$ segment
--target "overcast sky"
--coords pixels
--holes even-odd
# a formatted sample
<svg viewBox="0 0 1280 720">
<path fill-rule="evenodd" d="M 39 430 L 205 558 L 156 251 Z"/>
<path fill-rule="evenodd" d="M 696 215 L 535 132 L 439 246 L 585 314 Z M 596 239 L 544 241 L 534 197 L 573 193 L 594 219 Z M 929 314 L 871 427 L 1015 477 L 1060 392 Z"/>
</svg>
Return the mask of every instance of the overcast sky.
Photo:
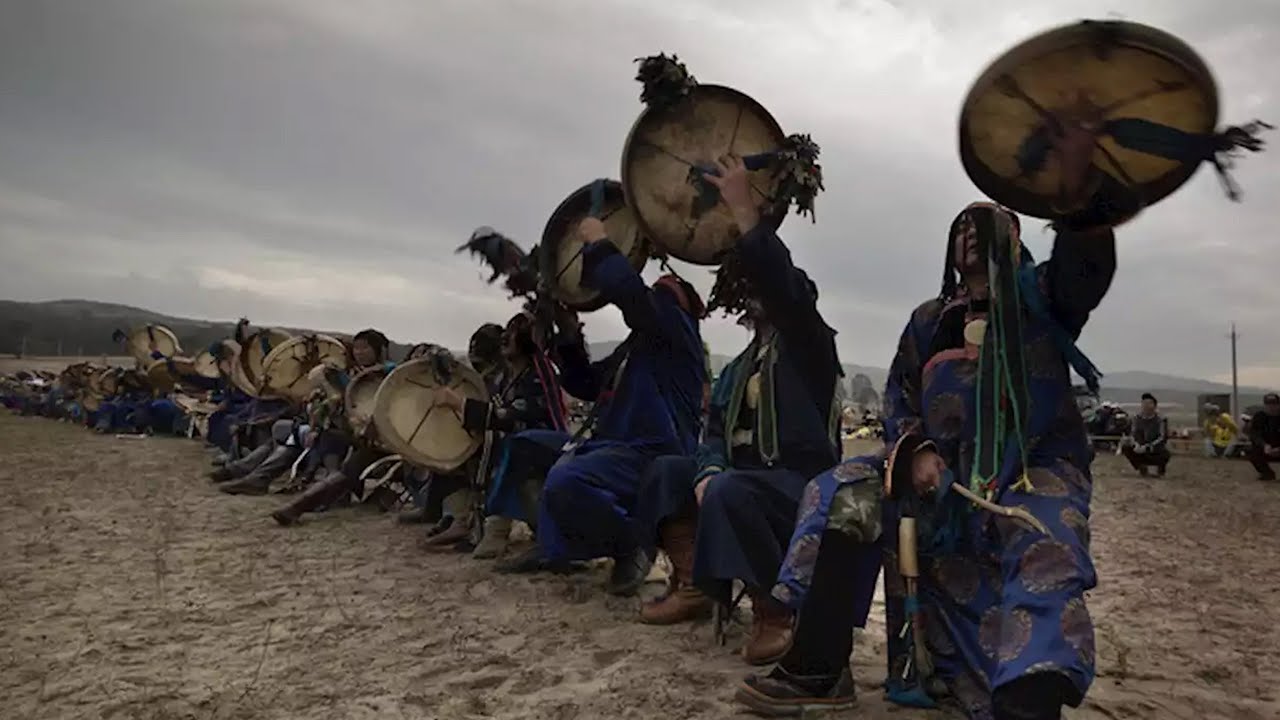
<svg viewBox="0 0 1280 720">
<path fill-rule="evenodd" d="M 955 143 L 958 108 L 969 85 L 990 60 L 1030 34 L 1076 19 L 1117 14 L 1166 29 L 1198 49 L 1218 77 L 1225 123 L 1280 118 L 1280 3 L 1275 0 L 983 0 L 805 0 L 789 3 L 748 0 L 191 0 L 0 0 L 0 297 L 27 301 L 77 297 L 131 304 L 177 315 L 352 330 L 375 325 L 400 341 L 430 340 L 458 348 L 482 321 L 504 321 L 516 307 L 473 260 L 451 252 L 478 225 L 491 225 L 529 246 L 563 196 L 597 176 L 617 177 L 622 140 L 640 110 L 633 57 L 676 51 L 700 80 L 736 86 L 762 102 L 789 132 L 810 132 L 821 145 L 827 192 L 818 198 L 816 226 L 793 216 L 782 229 L 795 258 L 821 286 L 821 310 L 837 330 L 844 361 L 885 366 L 911 308 L 937 293 L 946 229 L 957 209 L 979 196 L 961 169 Z M 1230 377 L 1227 332 L 1233 318 L 1241 331 L 1242 382 L 1280 385 L 1279 281 L 1280 149 L 1243 160 L 1235 175 L 1247 194 L 1242 205 L 1226 201 L 1209 167 L 1173 196 L 1120 230 L 1120 272 L 1081 344 L 1103 370 L 1144 369 L 1205 377 Z M 704 329 L 714 350 L 733 354 L 745 341 L 744 331 L 718 319 Z M 619 339 L 625 331 L 615 311 L 601 311 L 587 323 L 593 340 Z M 1046 256 L 1050 235 L 1029 231 L 1029 246 Z M 707 289 L 706 271 L 692 269 L 694 281 Z"/>
</svg>

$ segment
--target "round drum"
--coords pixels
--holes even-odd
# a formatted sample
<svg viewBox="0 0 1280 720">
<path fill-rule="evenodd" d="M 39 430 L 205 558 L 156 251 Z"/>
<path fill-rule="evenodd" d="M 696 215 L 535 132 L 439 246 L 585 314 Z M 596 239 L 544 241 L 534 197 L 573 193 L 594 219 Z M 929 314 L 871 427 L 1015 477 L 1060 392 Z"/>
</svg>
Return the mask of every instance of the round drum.
<svg viewBox="0 0 1280 720">
<path fill-rule="evenodd" d="M 554 297 L 568 307 L 583 312 L 596 310 L 606 304 L 597 291 L 582 286 L 581 278 L 583 263 L 581 253 L 583 246 L 577 235 L 578 224 L 595 209 L 605 226 L 611 243 L 626 256 L 638 273 L 642 271 L 649 257 L 649 246 L 632 211 L 626 204 L 621 183 L 609 180 L 598 180 L 573 191 L 553 212 L 544 229 L 539 249 L 539 273 L 547 282 Z M 593 198 L 597 194 L 602 201 L 599 208 L 593 208 Z"/>
<path fill-rule="evenodd" d="M 380 385 L 375 398 L 374 421 L 379 437 L 387 446 L 410 462 L 437 472 L 450 472 L 465 463 L 483 443 L 483 433 L 470 433 L 463 428 L 460 414 L 435 403 L 435 390 L 440 387 L 453 387 L 467 397 L 487 402 L 490 396 L 483 380 L 476 371 L 454 359 L 440 357 L 415 360 L 404 363 L 395 368 Z"/>
<path fill-rule="evenodd" d="M 1169 147 L 1169 133 L 1209 134 L 1215 130 L 1219 111 L 1216 84 L 1206 64 L 1187 44 L 1159 29 L 1126 21 L 1084 21 L 1035 36 L 997 58 L 977 79 L 963 103 L 959 127 L 960 154 L 964 168 L 977 187 L 991 199 L 1017 212 L 1051 220 L 1076 210 L 1060 197 L 1061 176 L 1057 158 L 1050 150 L 1051 129 L 1062 122 L 1103 129 L 1093 159 L 1097 181 L 1107 174 L 1138 196 L 1139 206 L 1153 204 L 1173 192 L 1192 176 L 1204 158 L 1172 159 L 1150 151 Z"/>
<path fill-rule="evenodd" d="M 164 357 L 172 357 L 181 352 L 180 344 L 175 334 L 171 330 L 161 325 L 149 324 L 131 329 L 126 336 L 125 346 L 128 353 L 143 367 L 148 367 L 153 360 L 152 355 L 152 347 Z"/>
<path fill-rule="evenodd" d="M 292 337 L 288 332 L 274 328 L 266 328 L 256 332 L 248 338 L 240 349 L 237 363 L 243 377 L 238 381 L 232 376 L 238 387 L 253 397 L 259 397 L 263 379 L 263 361 L 277 347 Z"/>
<path fill-rule="evenodd" d="M 740 234 L 732 214 L 719 201 L 719 192 L 699 178 L 701 170 L 713 168 L 716 160 L 729 153 L 746 156 L 778 151 L 787 139 L 777 121 L 754 99 L 736 90 L 719 85 L 698 85 L 687 98 L 667 108 L 651 107 L 643 112 L 634 124 L 624 146 L 621 169 L 622 187 L 643 231 L 657 249 L 687 262 L 703 265 L 716 265 L 722 253 L 732 248 Z M 766 168 L 749 173 L 757 200 L 761 202 L 775 195 L 781 182 Z"/>
<path fill-rule="evenodd" d="M 195 373 L 203 377 L 211 379 L 218 379 L 221 375 L 218 366 L 218 358 L 207 349 L 197 355 L 194 360 L 195 366 Z M 239 350 L 239 345 L 234 340 L 226 339 L 219 342 L 220 350 L 225 357 L 232 358 L 234 364 L 235 357 Z"/>
<path fill-rule="evenodd" d="M 378 389 L 389 373 L 384 366 L 374 366 L 363 370 L 351 378 L 344 393 L 344 410 L 347 420 L 356 436 L 363 436 L 372 423 Z"/>
<path fill-rule="evenodd" d="M 263 372 L 259 386 L 261 394 L 282 397 L 297 402 L 303 402 L 310 394 L 316 385 L 309 375 L 312 369 L 322 364 L 341 369 L 346 368 L 347 350 L 341 341 L 327 335 L 305 335 L 293 337 L 275 347 L 262 363 Z"/>
</svg>

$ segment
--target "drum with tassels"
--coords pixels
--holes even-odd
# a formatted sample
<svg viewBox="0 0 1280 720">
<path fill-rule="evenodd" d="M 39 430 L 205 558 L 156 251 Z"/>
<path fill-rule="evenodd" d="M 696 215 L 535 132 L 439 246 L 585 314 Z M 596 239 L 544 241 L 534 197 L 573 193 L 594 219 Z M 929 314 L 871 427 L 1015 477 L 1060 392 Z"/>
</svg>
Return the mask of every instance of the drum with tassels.
<svg viewBox="0 0 1280 720">
<path fill-rule="evenodd" d="M 181 351 L 181 347 L 177 337 L 170 329 L 162 325 L 148 324 L 131 329 L 125 336 L 125 343 L 126 351 L 136 360 L 140 367 L 149 367 L 153 360 L 153 351 L 166 358 L 178 355 Z"/>
<path fill-rule="evenodd" d="M 219 358 L 209 349 L 205 349 L 194 358 L 196 374 L 209 379 L 217 379 L 221 377 L 221 373 L 219 369 Z M 217 348 L 224 358 L 234 361 L 239 350 L 239 344 L 230 339 L 225 339 L 217 343 Z"/>
<path fill-rule="evenodd" d="M 196 375 L 196 360 L 185 356 L 176 356 L 168 359 L 154 360 L 146 366 L 146 375 L 152 390 L 161 393 L 171 393 L 179 383 L 182 375 Z"/>
<path fill-rule="evenodd" d="M 233 382 L 243 391 L 253 397 L 259 397 L 263 383 L 263 366 L 265 358 L 278 346 L 291 339 L 292 334 L 277 328 L 264 328 L 250 335 L 241 346 L 236 364 L 239 369 L 241 377 L 237 378 L 233 372 Z"/>
<path fill-rule="evenodd" d="M 355 437 L 365 437 L 372 435 L 376 437 L 376 433 L 371 433 L 378 389 L 389 373 L 385 366 L 379 365 L 362 370 L 349 380 L 344 393 L 344 413 Z"/>
<path fill-rule="evenodd" d="M 1263 148 L 1255 133 L 1270 126 L 1259 121 L 1217 132 L 1219 104 L 1216 82 L 1202 58 L 1181 40 L 1163 31 L 1134 22 L 1087 20 L 1048 31 L 1021 43 L 995 60 L 977 79 L 963 103 L 959 125 L 959 151 L 965 171 L 981 191 L 1005 207 L 1030 216 L 1054 220 L 1071 217 L 1073 226 L 1116 226 L 1174 192 L 1191 178 L 1202 162 L 1214 163 L 1230 198 L 1236 199 L 1239 192 L 1226 173 L 1235 152 Z M 1065 129 L 1094 135 L 1095 150 L 1085 187 L 1068 194 L 1054 141 Z"/>
<path fill-rule="evenodd" d="M 589 216 L 598 217 L 605 226 L 610 241 L 630 262 L 637 272 L 642 271 L 648 261 L 650 249 L 632 210 L 626 203 L 621 183 L 610 180 L 597 180 L 574 191 L 554 210 L 544 229 L 538 251 L 538 271 L 543 285 L 554 298 L 566 306 L 581 312 L 595 311 L 605 304 L 597 291 L 581 285 L 583 243 L 578 237 L 577 229 L 581 221 Z"/>
<path fill-rule="evenodd" d="M 451 387 L 470 399 L 488 402 L 489 393 L 482 377 L 473 369 L 451 357 L 440 354 L 403 363 L 395 368 L 381 383 L 375 395 L 373 417 L 377 433 L 384 445 L 410 462 L 436 472 L 450 472 L 461 466 L 474 455 L 483 444 L 483 433 L 472 433 L 464 429 L 460 413 L 436 403 L 436 390 L 442 387 Z"/>
<path fill-rule="evenodd" d="M 638 80 L 645 85 L 641 100 L 647 105 L 632 127 L 622 152 L 621 177 L 623 190 L 642 230 L 658 251 L 698 265 L 716 265 L 741 234 L 733 216 L 720 201 L 718 189 L 703 176 L 716 173 L 716 161 L 727 154 L 741 156 L 749 171 L 755 198 L 775 222 L 781 222 L 793 201 L 803 213 L 811 211 L 813 197 L 821 188 L 821 173 L 816 161 L 818 149 L 805 135 L 787 135 L 766 108 L 746 94 L 726 86 L 698 84 L 676 57 L 662 55 L 641 59 Z"/>
<path fill-rule="evenodd" d="M 342 370 L 347 367 L 347 348 L 341 341 L 326 335 L 309 335 L 294 336 L 277 346 L 262 360 L 262 373 L 259 385 L 259 395 L 281 397 L 299 403 L 307 399 L 316 385 L 310 372 L 321 365 Z"/>
</svg>

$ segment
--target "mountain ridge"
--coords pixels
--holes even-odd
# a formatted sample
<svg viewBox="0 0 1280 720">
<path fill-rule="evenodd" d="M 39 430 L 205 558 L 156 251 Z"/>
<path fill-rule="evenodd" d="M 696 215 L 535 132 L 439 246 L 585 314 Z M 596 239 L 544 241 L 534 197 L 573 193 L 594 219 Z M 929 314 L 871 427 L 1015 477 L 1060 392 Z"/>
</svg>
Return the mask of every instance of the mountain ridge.
<svg viewBox="0 0 1280 720">
<path fill-rule="evenodd" d="M 0 300 L 0 354 L 20 354 L 25 337 L 27 355 L 114 355 L 120 350 L 110 339 L 113 330 L 147 322 L 167 325 L 175 332 L 186 348 L 202 348 L 231 334 L 236 322 L 177 317 L 134 306 L 81 299 L 62 299 L 38 302 Z M 1116 371 L 1103 376 L 1103 394 L 1118 393 L 1127 398 L 1131 391 L 1161 393 L 1230 393 L 1230 385 L 1207 380 L 1147 371 Z M 888 373 L 886 368 L 843 363 L 847 383 L 858 374 L 867 376 L 874 388 L 883 388 Z M 602 357 L 618 346 L 619 340 L 591 342 L 588 347 L 594 357 Z M 712 352 L 711 365 L 716 372 L 732 359 L 732 355 Z M 392 357 L 401 357 L 412 344 L 392 342 Z M 1266 388 L 1240 387 L 1241 396 L 1261 396 Z M 316 332 L 308 329 L 284 327 L 291 332 Z M 343 335 L 348 332 L 321 330 Z"/>
</svg>

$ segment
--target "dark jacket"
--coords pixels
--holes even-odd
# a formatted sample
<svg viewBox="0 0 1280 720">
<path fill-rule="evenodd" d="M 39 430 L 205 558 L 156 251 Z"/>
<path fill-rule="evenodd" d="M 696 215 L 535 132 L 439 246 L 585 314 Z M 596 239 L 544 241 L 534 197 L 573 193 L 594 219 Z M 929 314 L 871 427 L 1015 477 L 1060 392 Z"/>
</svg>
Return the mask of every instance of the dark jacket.
<svg viewBox="0 0 1280 720">
<path fill-rule="evenodd" d="M 592 441 L 629 445 L 647 452 L 693 455 L 701 427 L 701 409 L 706 373 L 698 321 L 685 312 L 669 289 L 648 287 L 625 258 L 607 239 L 588 245 L 583 252 L 583 285 L 595 290 L 621 311 L 630 333 L 621 345 L 604 360 L 591 361 L 581 334 L 562 338 L 557 349 L 563 389 L 578 399 L 595 402 L 596 422 L 592 430 Z"/>
</svg>

